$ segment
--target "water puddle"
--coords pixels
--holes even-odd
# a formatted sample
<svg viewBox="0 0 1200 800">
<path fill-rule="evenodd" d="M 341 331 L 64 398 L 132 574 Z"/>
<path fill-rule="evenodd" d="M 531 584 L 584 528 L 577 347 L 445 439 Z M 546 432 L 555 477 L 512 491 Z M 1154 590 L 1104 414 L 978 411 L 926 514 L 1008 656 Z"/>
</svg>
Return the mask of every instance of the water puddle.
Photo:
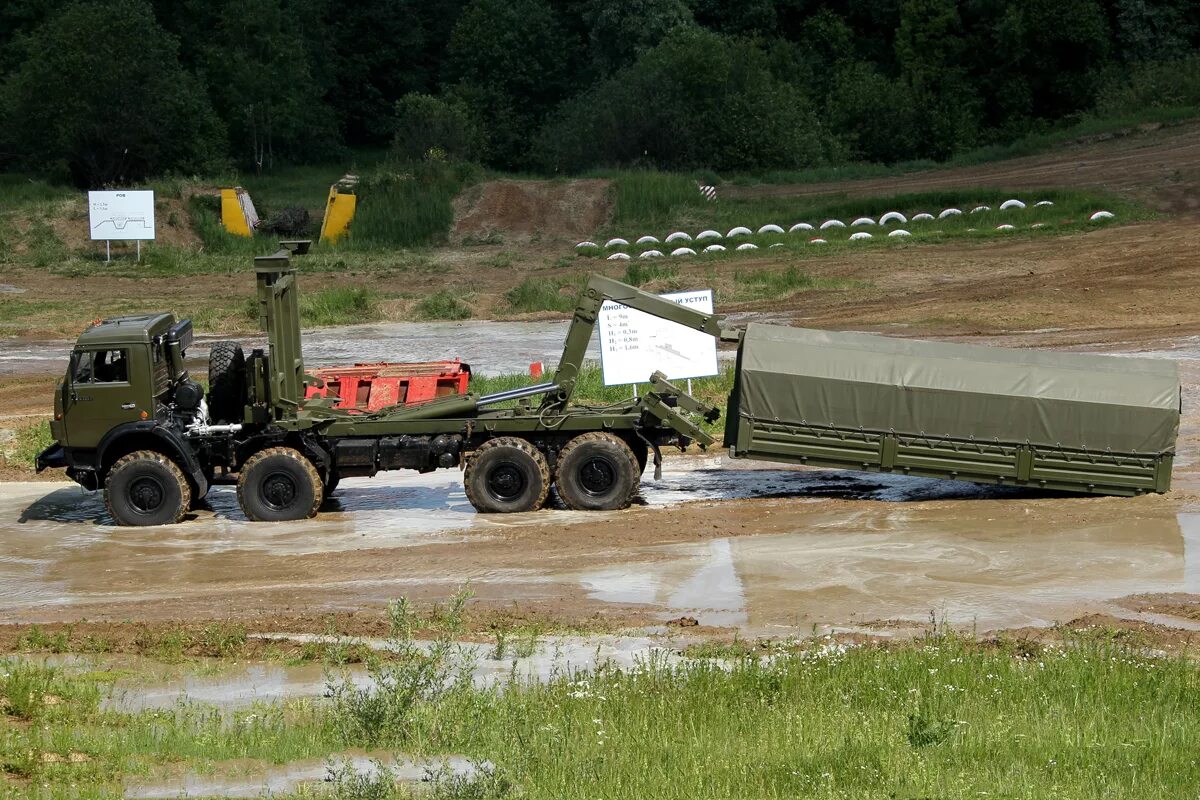
<svg viewBox="0 0 1200 800">
<path fill-rule="evenodd" d="M 454 756 L 418 760 L 383 752 L 373 753 L 349 752 L 333 755 L 327 758 L 293 762 L 277 766 L 265 767 L 257 762 L 231 762 L 217 765 L 211 772 L 203 774 L 189 774 L 165 780 L 130 782 L 125 786 L 124 797 L 128 800 L 141 800 L 151 798 L 195 798 L 204 797 L 249 798 L 297 793 L 311 785 L 332 782 L 335 770 L 344 775 L 351 771 L 356 775 L 373 780 L 387 778 L 400 783 L 414 783 L 431 779 L 433 775 L 455 775 L 469 777 L 476 774 L 477 768 L 464 757 Z"/>
<path fill-rule="evenodd" d="M 639 558 L 575 572 L 574 578 L 588 596 L 600 602 L 649 605 L 663 620 L 689 614 L 704 624 L 737 626 L 757 632 L 781 635 L 844 629 L 865 623 L 909 628 L 927 623 L 932 613 L 944 622 L 987 629 L 1050 625 L 1105 606 L 1109 600 L 1140 592 L 1200 592 L 1200 514 L 1151 509 L 1146 513 L 1114 516 L 1100 508 L 1019 501 L 982 507 L 966 503 L 814 513 L 806 518 L 807 530 L 790 534 L 754 535 L 648 548 Z"/>
<path fill-rule="evenodd" d="M 293 572 L 265 568 L 284 559 L 371 549 L 406 549 L 434 544 L 473 544 L 523 526 L 551 524 L 567 526 L 613 519 L 622 513 L 573 512 L 559 509 L 516 515 L 478 515 L 467 501 L 458 470 L 443 470 L 422 475 L 411 472 L 382 473 L 374 478 L 346 479 L 315 520 L 268 524 L 247 522 L 238 507 L 234 487 L 215 486 L 194 518 L 183 524 L 156 528 L 121 528 L 112 526 L 100 492 L 89 493 L 72 484 L 6 483 L 0 493 L 0 612 L 15 617 L 20 610 L 178 598 L 182 595 L 220 596 L 233 585 L 273 591 L 300 591 L 305 583 Z M 714 456 L 669 458 L 662 481 L 646 480 L 637 503 L 657 510 L 689 502 L 788 497 L 804 506 L 829 499 L 912 500 L 1010 496 L 1011 492 L 962 483 L 891 476 L 863 476 L 837 472 L 794 470 Z M 475 570 L 456 576 L 447 571 L 443 581 L 484 580 L 499 583 L 547 583 L 535 570 Z M 323 588 L 363 586 L 373 579 L 366 575 L 329 574 L 318 577 Z M 410 579 L 393 573 L 381 581 L 395 588 Z"/>
<path fill-rule="evenodd" d="M 181 702 L 201 703 L 227 710 L 247 707 L 259 703 L 277 703 L 296 698 L 320 698 L 327 694 L 331 680 L 365 689 L 374 685 L 364 665 L 329 667 L 313 663 L 290 665 L 269 663 L 217 664 L 198 672 L 191 668 L 164 675 L 161 664 L 141 657 L 75 656 L 47 656 L 44 663 L 76 669 L 114 669 L 134 673 L 137 677 L 119 678 L 101 704 L 104 709 L 125 713 L 176 708 Z M 516 637 L 506 641 L 502 654 L 496 644 L 458 643 L 455 659 L 471 664 L 471 681 L 479 688 L 502 686 L 509 682 L 546 682 L 556 677 L 591 671 L 602 665 L 630 669 L 651 659 L 658 663 L 678 663 L 682 658 L 676 650 L 647 637 L 574 637 L 556 636 L 533 640 Z M 278 634 L 266 638 L 293 641 L 354 642 L 382 650 L 389 648 L 387 641 L 373 639 L 347 640 L 311 635 Z"/>
</svg>

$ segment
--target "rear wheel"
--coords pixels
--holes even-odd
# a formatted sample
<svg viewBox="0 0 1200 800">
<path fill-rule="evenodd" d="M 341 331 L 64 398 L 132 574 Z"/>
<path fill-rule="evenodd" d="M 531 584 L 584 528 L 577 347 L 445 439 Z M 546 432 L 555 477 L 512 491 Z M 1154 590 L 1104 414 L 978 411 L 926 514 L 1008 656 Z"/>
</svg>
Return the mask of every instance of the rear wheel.
<svg viewBox="0 0 1200 800">
<path fill-rule="evenodd" d="M 476 509 L 483 513 L 506 513 L 530 511 L 541 508 L 547 498 L 550 482 L 549 469 L 544 456 L 530 442 L 514 437 L 500 437 L 484 443 L 469 460 L 465 470 L 464 483 L 467 498 Z"/>
<path fill-rule="evenodd" d="M 221 341 L 213 344 L 210 350 L 209 361 L 209 391 L 208 396 L 210 417 L 215 421 L 222 423 L 240 423 L 243 418 L 246 395 L 246 370 L 243 350 L 237 342 Z"/>
<path fill-rule="evenodd" d="M 559 497 L 568 508 L 578 510 L 613 510 L 627 507 L 640 481 L 641 470 L 636 455 L 624 440 L 610 433 L 590 432 L 575 437 L 561 450 L 557 461 L 555 481 Z"/>
<path fill-rule="evenodd" d="M 299 451 L 289 447 L 276 447 L 263 450 L 248 459 L 240 471 L 237 490 L 239 505 L 251 521 L 281 521 L 305 519 L 315 516 L 324 494 L 322 482 L 313 464 Z"/>
<path fill-rule="evenodd" d="M 181 521 L 191 502 L 191 488 L 179 467 L 165 455 L 154 451 L 137 451 L 121 458 L 114 463 L 108 473 L 105 484 L 105 500 L 108 511 L 117 524 L 125 526 L 145 526 L 171 524 Z"/>
</svg>

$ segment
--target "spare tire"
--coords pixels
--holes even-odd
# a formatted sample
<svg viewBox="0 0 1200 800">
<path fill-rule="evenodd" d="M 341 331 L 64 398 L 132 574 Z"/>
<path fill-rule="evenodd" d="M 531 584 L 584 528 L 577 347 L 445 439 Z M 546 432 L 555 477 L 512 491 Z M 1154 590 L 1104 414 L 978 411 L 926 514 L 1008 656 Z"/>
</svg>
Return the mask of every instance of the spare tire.
<svg viewBox="0 0 1200 800">
<path fill-rule="evenodd" d="M 211 346 L 209 358 L 209 386 L 208 401 L 210 418 L 216 423 L 240 423 L 243 419 L 246 400 L 246 366 L 244 352 L 238 342 L 226 341 L 218 341 Z"/>
</svg>

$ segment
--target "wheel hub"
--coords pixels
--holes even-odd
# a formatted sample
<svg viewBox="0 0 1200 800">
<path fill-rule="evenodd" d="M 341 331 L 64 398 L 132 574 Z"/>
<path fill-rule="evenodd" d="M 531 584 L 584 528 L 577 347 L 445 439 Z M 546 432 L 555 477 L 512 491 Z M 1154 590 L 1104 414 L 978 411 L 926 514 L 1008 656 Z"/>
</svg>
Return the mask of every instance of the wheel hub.
<svg viewBox="0 0 1200 800">
<path fill-rule="evenodd" d="M 488 490 L 497 500 L 509 501 L 519 496 L 525 488 L 526 484 L 525 476 L 515 464 L 505 462 L 494 469 L 488 479 Z"/>
<path fill-rule="evenodd" d="M 582 464 L 579 475 L 579 482 L 584 491 L 593 496 L 602 495 L 611 490 L 616 481 L 616 471 L 611 463 L 607 459 L 593 458 Z"/>
<path fill-rule="evenodd" d="M 163 503 L 165 494 L 162 485 L 155 479 L 147 476 L 138 478 L 131 483 L 128 490 L 129 501 L 139 512 L 148 513 L 157 510 Z"/>
<path fill-rule="evenodd" d="M 285 473 L 277 472 L 270 475 L 263 481 L 261 491 L 263 501 L 273 510 L 279 511 L 289 508 L 294 502 L 297 495 L 297 485 L 291 476 Z"/>
</svg>

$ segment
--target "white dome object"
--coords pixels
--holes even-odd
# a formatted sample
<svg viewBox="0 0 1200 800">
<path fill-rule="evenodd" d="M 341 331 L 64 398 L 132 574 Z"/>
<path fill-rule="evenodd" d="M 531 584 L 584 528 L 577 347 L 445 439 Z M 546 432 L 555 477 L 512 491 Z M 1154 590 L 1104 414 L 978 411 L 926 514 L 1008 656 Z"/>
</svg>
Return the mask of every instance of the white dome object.
<svg viewBox="0 0 1200 800">
<path fill-rule="evenodd" d="M 1094 213 L 1089 217 L 1089 221 L 1096 221 L 1114 218 L 1115 215 L 1111 212 L 1102 210 Z"/>
<path fill-rule="evenodd" d="M 696 255 L 696 252 L 691 248 L 685 247 L 681 247 L 672 251 L 670 255 L 674 257 Z"/>
<path fill-rule="evenodd" d="M 714 244 L 708 246 L 704 248 L 703 253 L 710 253 L 725 252 L 727 247 L 718 244 Z"/>
<path fill-rule="evenodd" d="M 1038 222 L 1040 223 L 1035 223 L 1030 226 L 1032 229 L 1036 229 L 1040 228 L 1045 227 L 1045 223 Z"/>
<path fill-rule="evenodd" d="M 642 252 L 639 256 L 640 259 L 655 258 L 664 256 L 661 251 L 652 249 L 647 251 Z"/>
<path fill-rule="evenodd" d="M 575 245 L 576 249 L 581 249 L 596 248 L 600 247 L 594 242 L 590 241 L 583 241 Z"/>
<path fill-rule="evenodd" d="M 813 226 L 809 224 L 804 222 L 800 222 L 790 227 L 788 233 L 794 233 L 798 231 L 809 231 L 813 230 Z"/>
<path fill-rule="evenodd" d="M 1000 210 L 1007 210 L 1015 208 L 1018 209 L 1025 209 L 1027 204 L 1017 199 L 1010 199 L 1003 202 L 1000 206 Z"/>
<path fill-rule="evenodd" d="M 610 248 L 620 246 L 628 246 L 630 242 L 620 237 L 608 240 L 605 245 L 605 248 Z"/>
<path fill-rule="evenodd" d="M 636 240 L 635 244 L 641 245 L 648 244 L 657 244 L 661 241 L 657 237 L 650 235 L 646 235 L 641 237 Z"/>
<path fill-rule="evenodd" d="M 851 223 L 851 227 L 864 226 L 872 226 L 876 224 L 875 219 L 868 217 L 861 217 L 856 219 Z"/>
<path fill-rule="evenodd" d="M 1035 203 L 1035 207 L 1049 206 L 1053 206 L 1055 204 L 1051 201 L 1047 200 L 1042 200 Z"/>
<path fill-rule="evenodd" d="M 901 223 L 905 223 L 909 220 L 900 212 L 896 211 L 892 211 L 886 213 L 880 217 L 879 222 L 880 226 L 885 225 L 892 221 L 895 221 Z"/>
<path fill-rule="evenodd" d="M 809 244 L 826 244 L 828 243 L 826 239 L 817 237 L 819 238 L 810 239 Z"/>
<path fill-rule="evenodd" d="M 897 229 L 892 231 L 887 235 L 890 237 L 907 237 L 911 235 L 907 230 L 901 229 Z"/>
<path fill-rule="evenodd" d="M 781 242 L 777 242 L 770 245 L 769 244 L 769 248 L 783 247 L 785 245 Z"/>
<path fill-rule="evenodd" d="M 749 242 L 738 245 L 736 248 L 737 251 L 743 251 L 754 250 L 759 249 L 757 245 Z"/>
<path fill-rule="evenodd" d="M 757 233 L 759 234 L 776 233 L 781 234 L 785 232 L 781 227 L 775 224 L 765 224 L 758 229 Z"/>
<path fill-rule="evenodd" d="M 719 239 L 723 238 L 722 234 L 715 230 L 708 229 L 701 232 L 695 237 L 696 241 L 700 241 L 710 239 Z"/>
<path fill-rule="evenodd" d="M 1010 231 L 1015 230 L 1015 226 L 1008 224 L 1002 224 L 997 226 L 996 230 L 1001 231 Z"/>
<path fill-rule="evenodd" d="M 925 221 L 931 221 L 935 219 L 933 215 L 925 212 L 914 215 L 911 219 L 912 222 Z"/>
<path fill-rule="evenodd" d="M 873 238 L 871 234 L 865 231 L 861 231 L 851 235 L 848 241 L 864 240 Z"/>
<path fill-rule="evenodd" d="M 738 226 L 733 228 L 726 234 L 726 238 L 731 238 L 742 235 L 751 235 L 752 231 L 748 228 L 743 226 Z"/>
<path fill-rule="evenodd" d="M 957 208 L 946 208 L 938 215 L 938 219 L 944 219 L 951 216 L 955 216 L 960 215 L 964 212 Z"/>
<path fill-rule="evenodd" d="M 820 225 L 820 230 L 824 230 L 835 227 L 842 228 L 846 227 L 844 223 L 836 219 L 831 219 L 824 222 Z"/>
<path fill-rule="evenodd" d="M 986 205 L 979 205 L 972 209 L 970 213 L 973 214 L 983 212 L 991 211 L 991 207 Z"/>
<path fill-rule="evenodd" d="M 629 260 L 630 256 L 625 253 L 619 252 L 611 255 L 607 257 L 607 260 Z"/>
<path fill-rule="evenodd" d="M 969 228 L 965 231 L 971 233 L 978 232 L 978 228 Z"/>
<path fill-rule="evenodd" d="M 670 234 L 664 239 L 665 243 L 672 243 L 678 241 L 684 241 L 688 242 L 692 241 L 692 237 L 687 232 L 678 231 Z"/>
</svg>

